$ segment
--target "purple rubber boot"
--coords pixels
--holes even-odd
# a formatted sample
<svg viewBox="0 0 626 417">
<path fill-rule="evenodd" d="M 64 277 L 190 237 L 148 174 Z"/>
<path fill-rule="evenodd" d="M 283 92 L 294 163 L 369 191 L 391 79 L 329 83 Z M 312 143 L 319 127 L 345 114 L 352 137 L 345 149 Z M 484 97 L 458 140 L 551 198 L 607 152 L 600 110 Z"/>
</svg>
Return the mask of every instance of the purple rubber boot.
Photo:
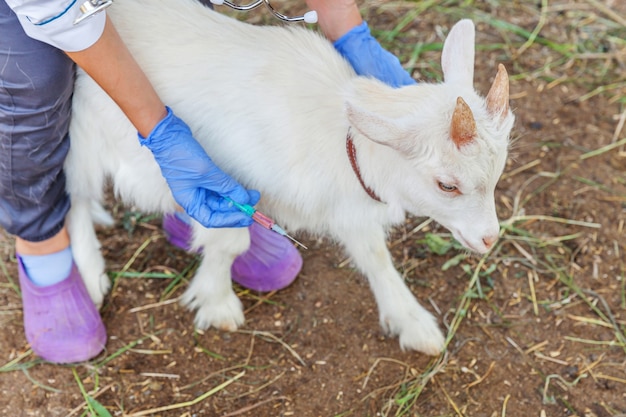
<svg viewBox="0 0 626 417">
<path fill-rule="evenodd" d="M 72 363 L 86 361 L 96 356 L 104 349 L 107 338 L 106 331 L 98 311 L 90 298 L 77 268 L 73 265 L 69 276 L 64 280 L 54 285 L 42 287 L 35 285 L 27 276 L 21 261 L 18 256 L 18 273 L 22 296 L 25 334 L 28 341 L 36 354 L 45 360 L 56 363 Z"/>
<path fill-rule="evenodd" d="M 283 289 L 294 281 L 302 266 L 302 258 L 299 252 L 291 242 L 286 238 L 262 227 L 254 223 L 249 227 L 251 243 L 248 250 L 236 258 L 231 268 L 232 280 L 249 289 L 261 292 L 265 292 Z M 163 228 L 169 242 L 178 247 L 188 251 L 192 235 L 191 227 L 174 215 L 164 215 L 163 220 Z"/>
</svg>

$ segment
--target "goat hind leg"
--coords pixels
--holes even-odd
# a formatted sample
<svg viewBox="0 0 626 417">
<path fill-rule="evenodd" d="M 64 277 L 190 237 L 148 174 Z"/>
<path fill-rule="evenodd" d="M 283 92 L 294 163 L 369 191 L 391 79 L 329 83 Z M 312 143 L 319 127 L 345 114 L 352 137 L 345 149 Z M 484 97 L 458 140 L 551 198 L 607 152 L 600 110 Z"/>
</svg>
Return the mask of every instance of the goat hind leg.
<svg viewBox="0 0 626 417">
<path fill-rule="evenodd" d="M 74 261 L 81 274 L 83 281 L 92 300 L 96 306 L 100 307 L 110 287 L 110 281 L 105 271 L 105 262 L 100 250 L 100 243 L 95 232 L 92 214 L 93 207 L 91 198 L 76 198 L 72 195 L 72 205 L 67 217 L 67 222 Z"/>
</svg>

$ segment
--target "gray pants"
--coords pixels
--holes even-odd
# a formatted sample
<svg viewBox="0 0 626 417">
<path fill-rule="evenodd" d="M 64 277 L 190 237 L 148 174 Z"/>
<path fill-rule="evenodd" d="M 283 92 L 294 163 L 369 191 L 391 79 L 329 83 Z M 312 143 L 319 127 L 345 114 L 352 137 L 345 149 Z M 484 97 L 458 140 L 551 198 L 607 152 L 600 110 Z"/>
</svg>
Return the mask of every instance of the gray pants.
<svg viewBox="0 0 626 417">
<path fill-rule="evenodd" d="M 74 76 L 74 64 L 63 52 L 44 43 L 29 38 L 24 32 L 15 15 L 4 0 L 0 1 L 0 224 L 6 231 L 23 239 L 35 242 L 50 238 L 61 230 L 70 205 L 65 189 L 65 177 L 63 171 L 63 164 L 69 148 L 68 132 Z"/>
</svg>

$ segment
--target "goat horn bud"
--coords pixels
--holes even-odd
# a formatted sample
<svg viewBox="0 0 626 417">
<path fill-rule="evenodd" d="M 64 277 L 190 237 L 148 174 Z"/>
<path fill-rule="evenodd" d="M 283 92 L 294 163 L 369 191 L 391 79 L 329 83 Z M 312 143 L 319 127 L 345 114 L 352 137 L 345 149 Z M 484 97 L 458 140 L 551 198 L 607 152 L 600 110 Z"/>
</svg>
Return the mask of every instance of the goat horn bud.
<svg viewBox="0 0 626 417">
<path fill-rule="evenodd" d="M 472 111 L 465 101 L 461 97 L 457 97 L 456 106 L 452 117 L 451 128 L 451 138 L 457 146 L 459 148 L 472 142 L 477 134 L 476 125 Z"/>
<path fill-rule="evenodd" d="M 503 64 L 499 64 L 498 71 L 486 98 L 487 110 L 493 117 L 500 116 L 500 122 L 507 115 L 509 108 L 509 83 L 508 74 Z"/>
</svg>

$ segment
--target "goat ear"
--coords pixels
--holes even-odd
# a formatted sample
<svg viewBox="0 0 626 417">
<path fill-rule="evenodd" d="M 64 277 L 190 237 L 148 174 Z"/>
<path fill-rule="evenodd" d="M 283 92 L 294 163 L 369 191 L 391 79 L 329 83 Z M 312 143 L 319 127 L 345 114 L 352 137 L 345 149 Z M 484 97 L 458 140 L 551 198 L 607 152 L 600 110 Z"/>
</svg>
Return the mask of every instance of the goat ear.
<svg viewBox="0 0 626 417">
<path fill-rule="evenodd" d="M 503 64 L 499 64 L 498 71 L 486 98 L 486 102 L 488 113 L 494 117 L 499 117 L 499 122 L 502 122 L 508 113 L 509 109 L 509 83 L 508 74 Z"/>
<path fill-rule="evenodd" d="M 346 103 L 346 109 L 347 115 L 351 128 L 375 143 L 390 147 L 403 154 L 409 155 L 411 151 L 410 141 L 406 140 L 406 133 L 396 121 L 386 117 L 363 109 L 353 105 L 350 103 Z"/>
<path fill-rule="evenodd" d="M 456 102 L 456 106 L 452 117 L 450 135 L 453 141 L 459 149 L 464 146 L 473 142 L 477 134 L 476 125 L 473 114 L 470 108 L 462 98 L 458 97 Z"/>
<path fill-rule="evenodd" d="M 442 54 L 442 66 L 445 83 L 458 83 L 467 86 L 473 86 L 474 63 L 475 45 L 475 30 L 473 22 L 468 19 L 463 19 L 454 25 L 450 31 L 444 43 Z"/>
</svg>

